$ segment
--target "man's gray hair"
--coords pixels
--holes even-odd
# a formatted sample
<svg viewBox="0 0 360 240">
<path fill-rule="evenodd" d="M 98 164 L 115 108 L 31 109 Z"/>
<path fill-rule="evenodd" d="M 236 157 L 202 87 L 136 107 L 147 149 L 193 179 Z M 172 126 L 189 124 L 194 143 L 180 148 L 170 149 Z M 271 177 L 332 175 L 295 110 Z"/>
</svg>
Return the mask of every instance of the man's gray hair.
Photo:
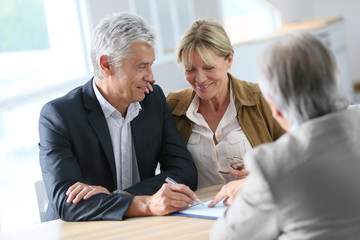
<svg viewBox="0 0 360 240">
<path fill-rule="evenodd" d="M 91 51 L 91 58 L 94 69 L 94 75 L 101 80 L 102 76 L 99 60 L 102 55 L 107 55 L 110 59 L 110 64 L 116 67 L 120 67 L 123 59 L 131 57 L 133 53 L 131 46 L 134 43 L 145 43 L 153 47 L 155 44 L 155 34 L 153 30 L 141 17 L 134 14 L 126 13 L 119 14 L 113 14 L 103 19 L 94 30 Z"/>
<path fill-rule="evenodd" d="M 265 98 L 270 97 L 274 104 L 283 115 L 285 119 L 292 124 L 302 122 L 346 107 L 347 103 L 346 99 L 340 97 L 337 78 L 338 74 L 335 58 L 331 52 L 322 41 L 310 33 L 299 32 L 284 36 L 267 47 L 260 57 L 259 62 L 259 86 Z"/>
</svg>

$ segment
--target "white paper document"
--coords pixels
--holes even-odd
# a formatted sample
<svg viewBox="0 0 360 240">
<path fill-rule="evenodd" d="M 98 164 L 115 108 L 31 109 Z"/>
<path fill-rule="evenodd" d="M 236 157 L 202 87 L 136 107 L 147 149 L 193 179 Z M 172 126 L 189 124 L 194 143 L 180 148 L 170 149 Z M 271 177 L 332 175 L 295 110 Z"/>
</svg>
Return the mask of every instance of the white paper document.
<svg viewBox="0 0 360 240">
<path fill-rule="evenodd" d="M 208 207 L 208 204 L 213 200 L 209 200 L 209 201 L 204 202 L 204 206 L 200 204 L 194 205 L 184 210 L 179 212 L 173 213 L 171 215 L 185 216 L 190 217 L 205 218 L 212 219 L 216 219 L 224 215 L 225 212 L 228 206 L 224 206 L 223 202 L 218 203 L 215 207 L 211 208 Z"/>
</svg>

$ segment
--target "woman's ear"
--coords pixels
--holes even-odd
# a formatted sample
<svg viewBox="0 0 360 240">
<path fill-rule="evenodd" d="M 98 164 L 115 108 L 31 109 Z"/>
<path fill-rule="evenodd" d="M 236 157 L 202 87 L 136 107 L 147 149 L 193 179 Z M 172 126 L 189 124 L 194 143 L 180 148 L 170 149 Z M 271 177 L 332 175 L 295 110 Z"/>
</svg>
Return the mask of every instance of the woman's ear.
<svg viewBox="0 0 360 240">
<path fill-rule="evenodd" d="M 231 67 L 233 62 L 233 53 L 232 51 L 227 59 L 227 69 L 228 71 Z"/>
</svg>

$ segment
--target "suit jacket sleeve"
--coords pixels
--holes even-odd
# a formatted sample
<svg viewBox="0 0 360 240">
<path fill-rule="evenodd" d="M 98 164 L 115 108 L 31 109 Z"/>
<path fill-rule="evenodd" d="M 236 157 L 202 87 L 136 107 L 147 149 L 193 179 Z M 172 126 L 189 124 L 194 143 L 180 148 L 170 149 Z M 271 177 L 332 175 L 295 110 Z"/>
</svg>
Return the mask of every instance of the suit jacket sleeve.
<svg viewBox="0 0 360 240">
<path fill-rule="evenodd" d="M 273 199 L 268 185 L 256 165 L 256 160 L 247 158 L 246 161 L 246 166 L 250 173 L 245 180 L 244 187 L 240 193 L 236 197 L 232 205 L 227 210 L 223 217 L 219 218 L 212 227 L 210 239 L 219 240 L 244 239 L 255 240 L 259 239 L 266 240 L 276 239 L 279 233 L 279 229 Z"/>
<path fill-rule="evenodd" d="M 106 174 L 111 176 L 111 170 L 103 171 L 106 167 L 100 153 L 96 154 L 97 150 L 94 146 L 97 139 L 83 134 L 86 134 L 80 130 L 86 125 L 84 122 L 79 125 L 80 119 L 76 120 L 68 116 L 68 112 L 64 111 L 62 106 L 53 102 L 45 105 L 42 110 L 40 116 L 39 127 L 40 141 L 39 145 L 40 153 L 40 162 L 49 201 L 49 208 L 46 216 L 47 220 L 51 220 L 60 218 L 66 221 L 101 220 L 105 219 L 112 220 L 122 220 L 124 214 L 131 202 L 133 197 L 121 194 L 107 195 L 109 194 L 98 194 L 87 200 L 83 200 L 76 204 L 66 202 L 67 197 L 65 193 L 70 186 L 78 181 L 93 185 L 102 185 L 109 188 L 104 179 Z M 84 168 L 83 161 L 88 161 L 88 168 L 96 167 L 94 170 Z M 91 154 L 95 154 L 94 158 L 98 158 L 98 162 L 92 162 Z M 97 173 L 93 172 L 97 169 Z M 86 155 L 81 155 L 80 152 Z M 92 132 L 90 130 L 85 132 Z M 64 107 L 69 108 L 69 106 Z"/>
</svg>

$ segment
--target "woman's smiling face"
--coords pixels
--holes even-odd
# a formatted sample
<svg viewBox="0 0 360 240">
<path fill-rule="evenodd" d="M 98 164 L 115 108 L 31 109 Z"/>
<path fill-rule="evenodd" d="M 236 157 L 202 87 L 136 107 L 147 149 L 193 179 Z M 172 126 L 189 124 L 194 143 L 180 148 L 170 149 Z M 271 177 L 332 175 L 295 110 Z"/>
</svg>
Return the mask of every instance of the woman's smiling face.
<svg viewBox="0 0 360 240">
<path fill-rule="evenodd" d="M 211 52 L 212 59 L 215 66 L 210 65 L 205 63 L 199 54 L 195 51 L 192 56 L 192 63 L 190 68 L 185 70 L 185 77 L 190 84 L 201 99 L 205 100 L 209 100 L 213 98 L 217 98 L 221 96 L 221 94 L 226 93 L 228 86 L 228 80 L 227 71 L 231 66 L 233 57 L 232 53 L 227 60 L 222 57 L 217 55 L 213 52 Z"/>
</svg>

